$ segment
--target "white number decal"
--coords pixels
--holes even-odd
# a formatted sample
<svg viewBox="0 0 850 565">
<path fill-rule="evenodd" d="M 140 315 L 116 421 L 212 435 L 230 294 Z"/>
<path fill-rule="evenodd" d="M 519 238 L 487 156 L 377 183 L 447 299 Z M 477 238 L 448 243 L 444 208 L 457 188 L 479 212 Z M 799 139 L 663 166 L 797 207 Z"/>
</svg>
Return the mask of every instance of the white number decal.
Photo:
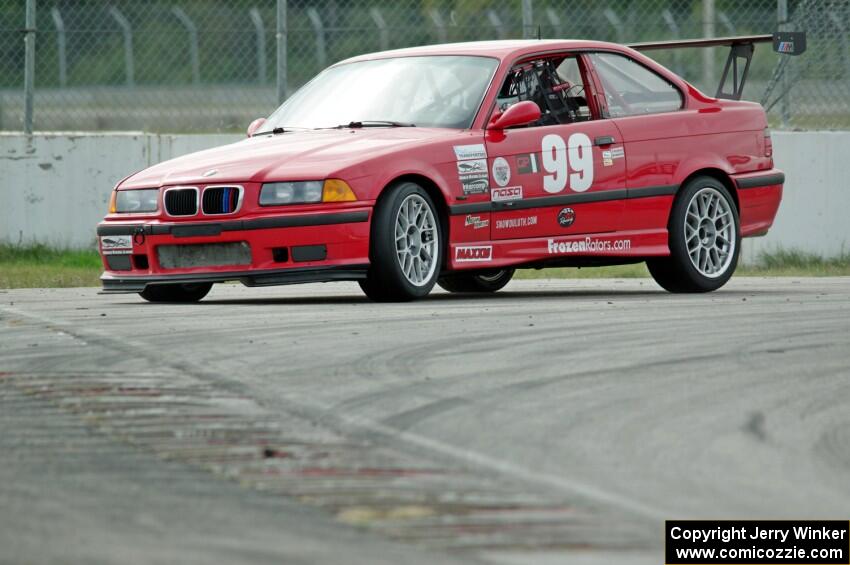
<svg viewBox="0 0 850 565">
<path fill-rule="evenodd" d="M 568 179 L 572 190 L 576 192 L 584 192 L 592 186 L 594 173 L 592 146 L 589 137 L 582 133 L 577 133 L 570 136 L 568 144 L 565 143 L 563 138 L 556 134 L 548 134 L 542 138 L 542 165 L 545 171 L 550 174 L 544 175 L 543 182 L 544 190 L 549 193 L 559 193 L 566 188 Z M 574 172 L 568 175 L 568 165 Z"/>
<path fill-rule="evenodd" d="M 591 187 L 593 181 L 594 171 L 593 156 L 591 142 L 588 136 L 582 133 L 577 133 L 570 136 L 569 141 L 569 159 L 570 167 L 576 172 L 570 175 L 570 186 L 573 191 L 578 192 L 583 192 L 587 190 Z"/>
<path fill-rule="evenodd" d="M 567 159 L 566 146 L 564 140 L 558 135 L 554 134 L 550 134 L 543 137 L 542 144 L 542 163 L 543 167 L 547 172 L 553 174 L 544 176 L 544 191 L 551 193 L 557 193 L 563 191 L 566 185 L 568 176 L 567 171 Z"/>
</svg>

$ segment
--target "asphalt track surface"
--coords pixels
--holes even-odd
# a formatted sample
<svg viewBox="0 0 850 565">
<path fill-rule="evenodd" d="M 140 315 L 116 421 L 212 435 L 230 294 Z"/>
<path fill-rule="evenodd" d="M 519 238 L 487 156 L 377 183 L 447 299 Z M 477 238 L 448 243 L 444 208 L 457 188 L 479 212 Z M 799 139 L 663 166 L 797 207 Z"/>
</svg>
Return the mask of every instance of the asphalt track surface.
<svg viewBox="0 0 850 565">
<path fill-rule="evenodd" d="M 219 286 L 200 305 L 150 305 L 133 296 L 101 296 L 93 289 L 0 291 L 0 563 L 414 563 L 661 563 L 664 518 L 848 518 L 850 487 L 850 279 L 735 279 L 719 293 L 695 296 L 669 295 L 647 280 L 515 281 L 498 295 L 469 297 L 436 292 L 430 298 L 411 304 L 372 304 L 353 285 L 341 283 L 264 289 Z"/>
</svg>

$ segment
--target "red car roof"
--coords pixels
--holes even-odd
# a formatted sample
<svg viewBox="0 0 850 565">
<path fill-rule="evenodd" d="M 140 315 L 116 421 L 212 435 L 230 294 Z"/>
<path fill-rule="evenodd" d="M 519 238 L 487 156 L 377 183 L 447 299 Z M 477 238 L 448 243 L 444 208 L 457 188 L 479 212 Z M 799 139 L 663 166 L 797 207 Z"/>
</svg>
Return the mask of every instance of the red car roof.
<svg viewBox="0 0 850 565">
<path fill-rule="evenodd" d="M 347 59 L 337 64 L 359 61 L 387 58 L 432 55 L 464 55 L 487 56 L 500 59 L 513 58 L 542 51 L 598 48 L 613 49 L 628 51 L 629 49 L 621 45 L 606 42 L 583 40 L 497 40 L 420 46 L 366 54 Z"/>
</svg>

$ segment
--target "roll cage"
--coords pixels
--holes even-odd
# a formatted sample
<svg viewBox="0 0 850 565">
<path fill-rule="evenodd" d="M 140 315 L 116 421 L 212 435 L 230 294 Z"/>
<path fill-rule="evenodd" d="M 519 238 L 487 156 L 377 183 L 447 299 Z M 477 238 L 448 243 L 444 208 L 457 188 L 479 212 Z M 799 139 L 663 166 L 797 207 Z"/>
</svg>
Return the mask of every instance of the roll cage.
<svg viewBox="0 0 850 565">
<path fill-rule="evenodd" d="M 596 90 L 584 55 L 579 53 L 560 53 L 552 55 L 542 55 L 532 56 L 514 66 L 509 72 L 498 93 L 497 106 L 500 111 L 517 102 L 527 100 L 535 102 L 541 110 L 541 119 L 529 126 L 552 125 L 579 122 L 600 118 L 602 113 L 597 105 L 595 94 Z M 567 61 L 575 61 L 578 76 L 571 83 L 559 70 Z"/>
</svg>

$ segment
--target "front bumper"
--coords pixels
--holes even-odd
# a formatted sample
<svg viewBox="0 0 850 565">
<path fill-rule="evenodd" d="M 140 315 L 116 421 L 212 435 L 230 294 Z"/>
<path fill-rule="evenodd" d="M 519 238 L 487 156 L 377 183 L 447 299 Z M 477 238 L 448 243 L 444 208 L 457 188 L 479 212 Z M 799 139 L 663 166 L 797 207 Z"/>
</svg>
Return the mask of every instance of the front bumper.
<svg viewBox="0 0 850 565">
<path fill-rule="evenodd" d="M 151 276 L 123 276 L 107 273 L 101 276 L 103 288 L 102 293 L 107 294 L 134 293 L 142 292 L 149 284 L 178 284 L 211 283 L 238 281 L 247 286 L 266 286 L 320 282 L 361 280 L 366 278 L 368 264 L 339 267 L 294 268 L 263 271 L 241 271 Z"/>
<path fill-rule="evenodd" d="M 176 284 L 239 281 L 248 286 L 259 286 L 364 279 L 368 268 L 369 227 L 370 207 L 327 212 L 294 214 L 213 221 L 162 222 L 157 220 L 139 221 L 105 221 L 98 225 L 97 233 L 101 242 L 113 236 L 127 236 L 132 240 L 131 248 L 118 251 L 101 249 L 105 272 L 101 278 L 104 293 L 128 293 L 141 292 L 150 284 Z M 249 249 L 243 260 L 217 263 L 214 256 L 209 264 L 198 266 L 191 263 L 174 266 L 158 249 L 168 250 L 206 246 L 215 248 L 216 244 L 238 244 Z"/>
</svg>

